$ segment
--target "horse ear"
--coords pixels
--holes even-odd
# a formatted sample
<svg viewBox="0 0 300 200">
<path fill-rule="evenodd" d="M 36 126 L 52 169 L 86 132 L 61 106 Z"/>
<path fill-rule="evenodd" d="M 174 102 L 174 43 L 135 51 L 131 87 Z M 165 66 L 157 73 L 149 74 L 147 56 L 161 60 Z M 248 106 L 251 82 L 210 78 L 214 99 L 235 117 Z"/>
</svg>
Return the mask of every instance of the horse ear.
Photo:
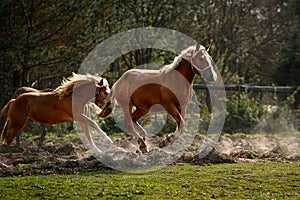
<svg viewBox="0 0 300 200">
<path fill-rule="evenodd" d="M 209 44 L 208 45 L 207 44 L 205 48 L 207 52 L 210 50 L 211 45 Z"/>
<path fill-rule="evenodd" d="M 101 79 L 98 84 L 100 86 L 102 86 L 104 83 L 104 79 Z"/>
</svg>

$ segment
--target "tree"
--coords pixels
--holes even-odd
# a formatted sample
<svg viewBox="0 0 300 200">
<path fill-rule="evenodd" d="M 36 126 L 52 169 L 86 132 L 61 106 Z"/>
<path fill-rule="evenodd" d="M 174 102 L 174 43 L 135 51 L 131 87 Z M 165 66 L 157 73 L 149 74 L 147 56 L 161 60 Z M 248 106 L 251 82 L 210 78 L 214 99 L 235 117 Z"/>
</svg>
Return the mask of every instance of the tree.
<svg viewBox="0 0 300 200">
<path fill-rule="evenodd" d="M 285 9 L 281 11 L 290 19 L 285 23 L 289 23 L 289 31 L 286 31 L 284 35 L 280 38 L 286 43 L 283 43 L 282 51 L 279 55 L 277 60 L 279 65 L 278 68 L 273 71 L 272 76 L 274 82 L 280 85 L 293 85 L 300 86 L 300 48 L 299 50 L 300 42 L 300 35 L 299 31 L 300 27 L 299 21 L 300 1 L 289 1 L 295 3 L 293 4 L 286 5 Z"/>
<path fill-rule="evenodd" d="M 243 83 L 254 84 L 270 84 L 273 80 L 271 76 L 273 71 L 278 67 L 278 56 L 284 48 L 288 38 L 283 37 L 291 30 L 290 21 L 297 20 L 296 16 L 286 15 L 285 9 L 291 9 L 293 14 L 295 7 L 295 1 L 279 1 L 273 0 L 265 1 L 253 0 L 235 1 L 225 0 L 221 1 L 214 0 L 210 1 L 195 1 L 191 2 L 190 10 L 184 18 L 183 26 L 180 30 L 184 30 L 194 30 L 192 35 L 200 42 L 212 44 L 212 55 L 217 60 L 217 64 L 222 75 L 225 79 L 225 83 L 237 83 L 242 77 Z"/>
<path fill-rule="evenodd" d="M 216 62 L 222 75 L 225 79 L 225 83 L 270 84 L 274 82 L 280 83 L 273 78 L 284 80 L 291 77 L 275 77 L 273 71 L 277 74 L 298 74 L 299 57 L 298 51 L 299 31 L 299 0 L 269 0 L 265 1 L 255 0 L 234 1 L 230 0 L 214 0 L 206 1 L 192 0 L 188 1 L 178 0 L 156 0 L 152 1 L 138 0 L 120 1 L 122 0 L 104 1 L 41 1 L 27 0 L 11 1 L 5 0 L 0 3 L 1 30 L 0 35 L 0 84 L 4 87 L 1 93 L 1 106 L 5 103 L 14 89 L 22 85 L 31 85 L 37 82 L 37 87 L 55 87 L 59 83 L 63 76 L 68 76 L 72 71 L 76 72 L 86 55 L 99 43 L 116 34 L 130 29 L 144 27 L 162 27 L 176 30 L 189 36 L 204 45 L 209 44 L 213 45 L 210 53 Z M 124 55 L 112 64 L 107 75 L 111 84 L 125 71 L 142 64 L 158 61 L 163 64 L 170 63 L 175 56 L 171 53 L 152 49 L 141 49 Z M 285 84 L 298 84 L 297 77 L 293 77 L 294 82 Z"/>
<path fill-rule="evenodd" d="M 115 1 L 111 1 L 95 2 L 91 7 L 90 12 L 92 12 L 91 17 L 91 23 L 97 31 L 96 35 L 100 38 L 96 41 L 99 43 L 108 38 L 114 35 L 131 29 L 145 27 L 161 27 L 173 29 L 176 29 L 176 21 L 175 19 L 181 15 L 179 11 L 184 4 L 184 1 L 172 0 L 173 1 L 165 0 L 156 0 L 152 1 L 138 0 L 125 1 L 117 0 Z M 154 60 L 158 60 L 162 56 L 166 56 L 168 61 L 170 53 L 163 52 L 158 50 L 150 49 L 141 49 L 124 54 L 121 58 L 117 60 L 110 66 L 110 70 L 108 73 L 110 77 L 110 82 L 114 82 L 119 76 L 127 70 L 143 64 L 151 63 Z"/>
<path fill-rule="evenodd" d="M 7 72 L 1 75 L 1 81 L 14 86 L 7 89 L 6 94 L 11 93 L 15 89 L 21 86 L 29 86 L 39 81 L 39 87 L 52 87 L 58 85 L 62 76 L 69 76 L 77 67 L 81 61 L 79 58 L 80 53 L 86 46 L 82 44 L 86 39 L 84 29 L 84 14 L 87 4 L 73 4 L 73 2 L 51 1 L 52 2 L 36 1 L 32 0 L 28 1 L 18 1 L 7 1 L 1 2 L 1 49 L 1 71 Z"/>
</svg>

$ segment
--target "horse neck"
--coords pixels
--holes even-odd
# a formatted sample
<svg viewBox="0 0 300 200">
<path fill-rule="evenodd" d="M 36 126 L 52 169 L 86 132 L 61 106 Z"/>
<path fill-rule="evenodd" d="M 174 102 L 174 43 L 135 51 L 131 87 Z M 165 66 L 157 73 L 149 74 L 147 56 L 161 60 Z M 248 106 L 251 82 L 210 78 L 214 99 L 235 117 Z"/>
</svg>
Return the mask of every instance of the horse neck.
<svg viewBox="0 0 300 200">
<path fill-rule="evenodd" d="M 183 59 L 182 60 L 175 69 L 177 71 L 184 76 L 189 83 L 192 84 L 195 77 L 195 74 L 190 63 L 187 60 Z"/>
<path fill-rule="evenodd" d="M 80 96 L 82 101 L 85 102 L 86 102 L 93 98 L 95 94 L 96 87 L 94 83 L 92 82 L 90 83 L 84 84 L 75 88 L 73 92 L 74 93 L 79 96 Z"/>
</svg>

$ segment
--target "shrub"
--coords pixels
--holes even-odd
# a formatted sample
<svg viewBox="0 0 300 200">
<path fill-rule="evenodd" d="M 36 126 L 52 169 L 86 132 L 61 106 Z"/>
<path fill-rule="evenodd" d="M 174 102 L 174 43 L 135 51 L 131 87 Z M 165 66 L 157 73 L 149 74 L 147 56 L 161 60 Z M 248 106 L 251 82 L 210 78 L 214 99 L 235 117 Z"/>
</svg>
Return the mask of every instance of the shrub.
<svg viewBox="0 0 300 200">
<path fill-rule="evenodd" d="M 104 132 L 109 133 L 117 133 L 122 132 L 122 131 L 116 123 L 113 117 L 111 116 L 108 117 L 101 121 L 101 128 Z"/>
<path fill-rule="evenodd" d="M 223 131 L 227 133 L 235 133 L 239 132 L 248 133 L 259 123 L 260 119 L 266 111 L 263 106 L 262 102 L 257 99 L 253 98 L 250 98 L 248 94 L 245 91 L 238 96 L 238 95 L 233 96 L 231 99 L 227 99 L 227 108 L 226 112 L 227 112 L 224 126 Z"/>
</svg>

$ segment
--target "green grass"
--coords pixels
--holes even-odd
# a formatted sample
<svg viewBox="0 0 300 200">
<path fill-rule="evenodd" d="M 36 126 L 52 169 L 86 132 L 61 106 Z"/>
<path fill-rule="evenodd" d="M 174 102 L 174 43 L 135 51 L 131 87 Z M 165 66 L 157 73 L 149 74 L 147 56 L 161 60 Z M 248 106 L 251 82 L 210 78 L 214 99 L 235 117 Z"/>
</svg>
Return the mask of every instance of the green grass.
<svg viewBox="0 0 300 200">
<path fill-rule="evenodd" d="M 190 165 L 178 166 L 169 166 L 153 172 L 145 173 L 129 173 L 113 171 L 100 171 L 80 174 L 66 175 L 33 176 L 21 177 L 4 177 L 0 178 L 0 199 L 300 199 L 300 163 L 294 163 L 290 164 L 265 162 L 267 163 L 225 164 L 206 166 L 194 166 Z"/>
</svg>

